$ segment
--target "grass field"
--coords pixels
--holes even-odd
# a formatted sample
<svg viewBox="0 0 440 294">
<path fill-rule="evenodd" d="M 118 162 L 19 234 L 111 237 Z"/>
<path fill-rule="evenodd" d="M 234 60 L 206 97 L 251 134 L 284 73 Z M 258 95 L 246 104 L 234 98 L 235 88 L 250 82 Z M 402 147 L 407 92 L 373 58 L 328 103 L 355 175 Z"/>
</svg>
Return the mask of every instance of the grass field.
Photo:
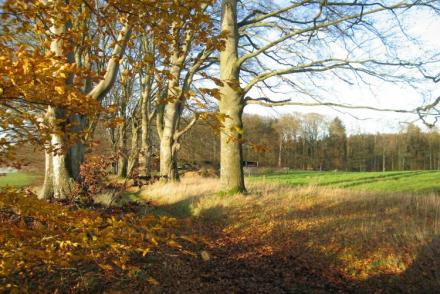
<svg viewBox="0 0 440 294">
<path fill-rule="evenodd" d="M 4 176 L 0 176 L 0 188 L 8 186 L 21 187 L 30 185 L 35 181 L 36 177 L 35 175 L 29 173 L 23 172 L 16 172 L 14 173 L 10 173 Z"/>
<path fill-rule="evenodd" d="M 251 177 L 252 180 L 265 181 L 271 183 L 276 183 L 285 184 L 293 186 L 306 186 L 310 185 L 314 186 L 352 189 L 360 191 L 406 192 L 436 192 L 440 191 L 440 171 L 409 171 L 387 172 L 319 172 L 297 171 L 291 171 L 287 172 L 275 172 Z"/>
</svg>

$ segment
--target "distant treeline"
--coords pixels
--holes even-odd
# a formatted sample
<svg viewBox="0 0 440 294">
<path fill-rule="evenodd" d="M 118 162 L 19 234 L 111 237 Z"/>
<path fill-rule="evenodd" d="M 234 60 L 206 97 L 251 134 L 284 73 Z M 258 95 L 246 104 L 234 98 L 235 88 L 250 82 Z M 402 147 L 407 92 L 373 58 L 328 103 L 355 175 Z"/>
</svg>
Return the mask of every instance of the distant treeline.
<svg viewBox="0 0 440 294">
<path fill-rule="evenodd" d="M 259 166 L 274 167 L 282 167 L 307 170 L 388 171 L 397 170 L 427 170 L 440 169 L 440 134 L 436 128 L 428 132 L 423 132 L 417 125 L 409 124 L 398 133 L 390 134 L 355 134 L 347 135 L 346 129 L 340 118 L 330 119 L 319 114 L 311 113 L 305 114 L 285 115 L 275 119 L 256 115 L 246 115 L 244 119 L 244 159 L 250 161 L 257 161 Z M 216 164 L 219 160 L 219 133 L 212 130 L 208 121 L 200 121 L 184 138 L 181 148 L 181 160 L 186 161 L 210 161 Z"/>
</svg>

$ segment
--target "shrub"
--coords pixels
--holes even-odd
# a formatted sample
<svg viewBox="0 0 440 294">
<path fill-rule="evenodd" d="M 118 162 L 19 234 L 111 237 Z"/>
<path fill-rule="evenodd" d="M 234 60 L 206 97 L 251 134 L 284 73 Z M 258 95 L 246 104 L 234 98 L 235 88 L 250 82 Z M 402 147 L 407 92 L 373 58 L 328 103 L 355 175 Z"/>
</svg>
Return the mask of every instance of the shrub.
<svg viewBox="0 0 440 294">
<path fill-rule="evenodd" d="M 85 203 L 85 204 L 89 204 L 93 203 L 93 196 L 97 194 L 102 193 L 110 189 L 113 190 L 122 188 L 117 185 L 118 184 L 108 182 L 107 179 L 112 165 L 116 161 L 116 157 L 100 156 L 89 156 L 85 162 L 81 165 L 80 170 L 81 182 L 75 184 L 73 191 L 73 198 Z"/>
</svg>

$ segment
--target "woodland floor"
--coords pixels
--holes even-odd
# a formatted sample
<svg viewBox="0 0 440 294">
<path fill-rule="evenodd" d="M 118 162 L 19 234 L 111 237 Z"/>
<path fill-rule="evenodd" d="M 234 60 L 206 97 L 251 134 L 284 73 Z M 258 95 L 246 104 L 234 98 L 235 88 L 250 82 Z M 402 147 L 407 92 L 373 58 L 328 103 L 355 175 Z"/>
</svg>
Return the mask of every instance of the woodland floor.
<svg viewBox="0 0 440 294">
<path fill-rule="evenodd" d="M 7 285 L 1 285 L 2 277 L 0 273 L 0 290 L 15 289 L 35 293 L 47 291 L 70 292 L 146 293 L 394 293 L 436 293 L 440 287 L 440 196 L 434 192 L 414 193 L 369 192 L 314 185 L 293 186 L 262 180 L 248 179 L 248 193 L 244 195 L 221 195 L 217 178 L 186 177 L 180 184 L 154 184 L 139 191 L 129 191 L 125 198 L 136 199 L 140 206 L 93 211 L 64 208 L 38 202 L 38 207 L 26 197 L 20 205 L 21 197 L 7 196 L 0 199 L 0 221 L 23 220 L 13 231 L 8 225 L 0 229 L 0 256 L 5 257 L 2 267 L 12 270 L 3 279 Z M 160 245 L 147 252 L 134 254 L 139 246 L 145 246 L 145 236 L 154 240 L 156 229 Z M 35 232 L 40 227 L 44 233 L 66 241 L 45 245 L 39 241 L 42 235 Z M 46 251 L 41 253 L 32 252 L 28 259 L 18 248 L 24 244 L 30 248 L 46 245 Z M 44 220 L 44 226 L 35 226 L 35 220 Z M 77 231 L 86 232 L 86 240 L 78 235 Z M 159 221 L 151 221 L 147 215 L 155 215 Z M 42 264 L 50 264 L 51 275 Z M 64 260 L 66 252 L 70 254 L 66 266 Z M 61 230 L 62 226 L 68 226 L 70 230 Z M 14 264 L 21 257 L 20 263 Z"/>
</svg>

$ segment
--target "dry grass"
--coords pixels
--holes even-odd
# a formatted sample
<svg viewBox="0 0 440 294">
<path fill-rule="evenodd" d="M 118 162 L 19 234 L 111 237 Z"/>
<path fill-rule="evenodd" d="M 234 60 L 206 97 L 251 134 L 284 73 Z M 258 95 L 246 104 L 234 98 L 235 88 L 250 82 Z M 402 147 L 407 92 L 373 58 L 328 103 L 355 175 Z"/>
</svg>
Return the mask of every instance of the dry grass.
<svg viewBox="0 0 440 294">
<path fill-rule="evenodd" d="M 360 281 L 372 281 L 377 278 L 381 279 L 386 276 L 401 277 L 414 286 L 414 280 L 419 280 L 426 285 L 432 283 L 440 287 L 440 270 L 438 240 L 440 232 L 440 196 L 436 194 L 417 195 L 398 193 L 371 193 L 313 186 L 294 188 L 271 183 L 258 182 L 249 184 L 247 195 L 220 196 L 219 192 L 219 183 L 217 179 L 187 178 L 180 184 L 155 184 L 141 194 L 144 198 L 152 201 L 170 213 L 194 218 L 206 223 L 222 223 L 223 233 L 253 245 L 246 252 L 238 251 L 236 258 L 252 258 L 262 254 L 274 254 L 278 252 L 293 254 L 297 251 L 306 258 L 312 258 L 318 267 L 324 267 L 336 270 L 345 278 Z M 422 274 L 427 280 L 419 279 Z M 429 268 L 429 274 L 422 273 Z"/>
<path fill-rule="evenodd" d="M 179 183 L 169 183 L 157 182 L 144 188 L 140 194 L 142 198 L 156 202 L 162 205 L 169 205 L 178 203 L 182 201 L 194 200 L 194 202 L 201 197 L 206 197 L 214 194 L 221 188 L 218 179 L 214 178 L 205 178 L 197 176 L 191 176 L 189 177 L 183 177 Z"/>
</svg>

